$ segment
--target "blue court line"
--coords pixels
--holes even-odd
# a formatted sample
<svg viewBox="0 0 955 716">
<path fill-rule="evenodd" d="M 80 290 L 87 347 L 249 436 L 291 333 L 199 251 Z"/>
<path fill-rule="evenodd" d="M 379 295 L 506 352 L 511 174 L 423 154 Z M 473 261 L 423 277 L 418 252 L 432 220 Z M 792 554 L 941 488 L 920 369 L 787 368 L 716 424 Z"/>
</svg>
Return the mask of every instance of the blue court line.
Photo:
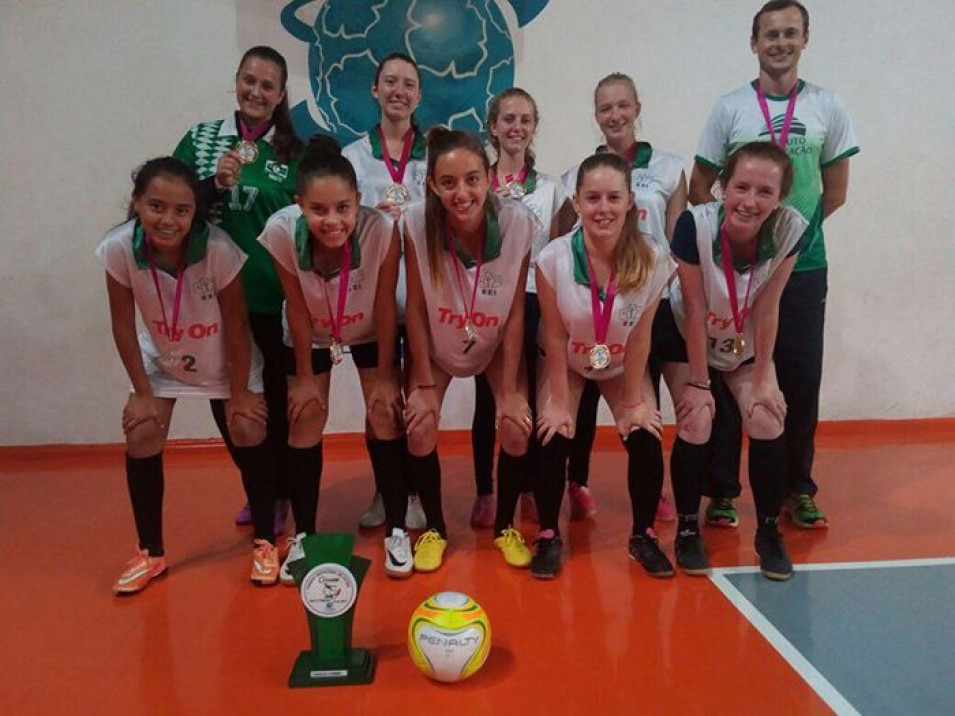
<svg viewBox="0 0 955 716">
<path fill-rule="evenodd" d="M 777 628 L 727 577 L 736 574 L 750 574 L 759 572 L 758 567 L 733 567 L 712 569 L 711 580 L 724 595 L 776 650 L 836 714 L 856 715 L 860 713 L 840 692 Z M 795 579 L 799 578 L 798 572 L 873 569 L 889 569 L 899 567 L 926 567 L 955 565 L 955 558 L 934 558 L 930 559 L 895 560 L 857 562 L 804 564 L 796 565 Z"/>
</svg>

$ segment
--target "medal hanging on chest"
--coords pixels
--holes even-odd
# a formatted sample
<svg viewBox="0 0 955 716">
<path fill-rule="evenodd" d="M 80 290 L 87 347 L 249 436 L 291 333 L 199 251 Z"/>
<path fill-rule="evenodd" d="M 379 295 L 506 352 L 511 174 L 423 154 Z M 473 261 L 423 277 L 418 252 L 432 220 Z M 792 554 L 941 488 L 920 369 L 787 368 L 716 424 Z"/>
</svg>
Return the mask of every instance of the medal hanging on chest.
<svg viewBox="0 0 955 716">
<path fill-rule="evenodd" d="M 785 151 L 787 147 L 790 130 L 793 121 L 796 102 L 798 91 L 798 82 L 792 89 L 789 94 L 787 107 L 778 140 L 777 139 L 771 116 L 769 110 L 767 99 L 764 91 L 757 79 L 756 89 L 757 99 L 772 141 Z"/>
<path fill-rule="evenodd" d="M 506 174 L 504 180 L 503 191 L 502 191 L 497 172 L 495 171 L 492 176 L 492 190 L 516 200 L 521 200 L 527 193 L 527 189 L 525 184 L 527 179 L 529 168 L 527 164 L 525 164 L 518 175 Z"/>
<path fill-rule="evenodd" d="M 608 368 L 611 362 L 611 351 L 606 342 L 609 329 L 616 292 L 615 271 L 611 270 L 610 277 L 607 286 L 604 300 L 601 306 L 595 271 L 588 253 L 587 255 L 587 264 L 591 295 L 592 318 L 593 322 L 595 343 L 589 352 L 589 361 L 591 369 L 599 371 Z"/>
<path fill-rule="evenodd" d="M 403 180 L 410 157 L 414 138 L 414 128 L 409 128 L 404 136 L 402 152 L 396 168 L 390 155 L 382 128 L 378 125 L 377 130 L 381 148 L 382 159 L 392 179 L 392 184 L 386 188 L 384 194 L 385 200 L 399 205 L 403 205 L 410 201 L 411 195 L 409 190 L 403 184 Z"/>
<path fill-rule="evenodd" d="M 241 138 L 234 150 L 241 164 L 246 165 L 255 163 L 259 156 L 259 152 L 257 141 L 268 132 L 272 125 L 271 121 L 263 122 L 261 126 L 254 130 L 249 130 L 241 117 L 237 114 L 237 126 L 239 130 Z"/>
<path fill-rule="evenodd" d="M 151 238 L 146 234 L 144 244 L 150 271 L 162 317 L 163 328 L 161 332 L 166 336 L 168 342 L 162 357 L 167 366 L 171 368 L 176 366 L 180 361 L 183 352 L 181 348 L 174 348 L 171 344 L 180 340 L 181 336 L 178 327 L 182 296 L 185 262 L 185 245 L 183 249 L 183 257 L 179 264 L 177 271 L 176 285 L 172 316 L 172 323 L 168 320 L 160 287 L 158 272 L 151 245 Z"/>
<path fill-rule="evenodd" d="M 744 336 L 744 324 L 749 311 L 749 298 L 755 272 L 755 264 L 750 267 L 750 274 L 741 310 L 738 304 L 738 300 L 735 276 L 731 254 L 731 249 L 725 226 L 721 226 L 720 233 L 721 257 L 733 322 L 736 334 L 732 341 L 732 352 L 735 357 L 740 358 L 744 356 L 747 345 Z"/>
<path fill-rule="evenodd" d="M 463 343 L 463 352 L 468 353 L 477 342 L 478 337 L 472 321 L 482 267 L 485 238 L 483 234 L 480 242 L 476 259 L 476 270 L 474 282 L 471 291 L 470 305 L 468 305 L 465 290 L 465 278 L 466 272 L 454 247 L 449 224 L 445 224 L 445 235 L 447 248 L 454 266 L 463 308 L 464 316 L 463 329 L 465 337 Z"/>
<path fill-rule="evenodd" d="M 326 280 L 322 278 L 322 284 L 325 295 L 331 335 L 329 350 L 331 360 L 334 365 L 340 365 L 344 359 L 344 354 L 341 331 L 345 312 L 352 254 L 351 237 L 349 237 L 341 250 L 341 266 L 339 274 L 339 282 L 336 308 L 333 316 L 331 303 Z"/>
</svg>

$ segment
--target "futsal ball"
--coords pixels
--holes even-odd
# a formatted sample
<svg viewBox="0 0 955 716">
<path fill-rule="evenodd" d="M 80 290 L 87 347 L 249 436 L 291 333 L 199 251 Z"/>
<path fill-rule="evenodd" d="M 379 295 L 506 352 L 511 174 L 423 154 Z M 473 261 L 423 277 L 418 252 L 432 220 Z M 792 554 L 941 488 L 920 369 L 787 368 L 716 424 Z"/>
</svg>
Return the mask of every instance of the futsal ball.
<svg viewBox="0 0 955 716">
<path fill-rule="evenodd" d="M 409 652 L 416 666 L 428 677 L 443 682 L 454 682 L 468 678 L 480 669 L 484 663 L 490 650 L 491 634 L 489 619 L 483 608 L 467 595 L 456 592 L 441 592 L 432 596 L 415 609 L 409 624 L 408 635 Z"/>
</svg>

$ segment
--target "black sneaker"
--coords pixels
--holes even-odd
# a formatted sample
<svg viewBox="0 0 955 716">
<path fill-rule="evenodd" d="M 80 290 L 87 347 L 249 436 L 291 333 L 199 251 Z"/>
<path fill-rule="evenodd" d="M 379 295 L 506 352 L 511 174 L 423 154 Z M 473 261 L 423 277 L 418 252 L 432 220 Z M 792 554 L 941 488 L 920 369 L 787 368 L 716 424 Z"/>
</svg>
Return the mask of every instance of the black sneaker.
<svg viewBox="0 0 955 716">
<path fill-rule="evenodd" d="M 656 578 L 668 578 L 674 575 L 673 567 L 669 560 L 659 547 L 656 538 L 646 535 L 634 535 L 629 538 L 629 555 L 631 559 L 640 563 L 649 575 Z"/>
<path fill-rule="evenodd" d="M 535 552 L 530 564 L 530 570 L 533 577 L 540 579 L 554 579 L 560 571 L 562 554 L 562 542 L 560 537 L 555 536 L 551 538 L 543 537 L 535 541 Z"/>
<path fill-rule="evenodd" d="M 675 542 L 674 552 L 677 566 L 685 573 L 692 576 L 706 576 L 709 572 L 710 566 L 701 535 L 697 530 L 685 529 L 678 532 Z"/>
<path fill-rule="evenodd" d="M 793 567 L 780 533 L 777 528 L 773 526 L 760 526 L 757 530 L 755 541 L 755 549 L 760 561 L 760 569 L 763 576 L 771 580 L 784 581 L 792 577 L 793 573 Z"/>
</svg>

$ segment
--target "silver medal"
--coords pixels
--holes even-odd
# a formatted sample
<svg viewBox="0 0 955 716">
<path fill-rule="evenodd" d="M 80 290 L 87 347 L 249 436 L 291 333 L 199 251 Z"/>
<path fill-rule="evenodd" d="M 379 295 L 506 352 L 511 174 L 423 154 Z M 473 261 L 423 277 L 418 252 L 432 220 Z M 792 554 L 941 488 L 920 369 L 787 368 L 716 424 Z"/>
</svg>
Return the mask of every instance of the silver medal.
<svg viewBox="0 0 955 716">
<path fill-rule="evenodd" d="M 505 188 L 508 196 L 516 200 L 520 200 L 525 196 L 526 192 L 525 188 L 522 182 L 516 180 L 506 183 Z"/>
<path fill-rule="evenodd" d="M 591 367 L 595 370 L 602 370 L 608 367 L 611 361 L 611 354 L 608 346 L 604 344 L 596 344 L 590 349 L 589 356 L 589 360 Z"/>
<path fill-rule="evenodd" d="M 400 205 L 403 205 L 409 201 L 411 197 L 408 189 L 403 184 L 394 183 L 387 187 L 384 194 L 387 201 Z"/>
<path fill-rule="evenodd" d="M 341 364 L 344 358 L 343 348 L 340 342 L 334 339 L 329 348 L 331 360 L 333 364 L 337 365 Z"/>
</svg>

